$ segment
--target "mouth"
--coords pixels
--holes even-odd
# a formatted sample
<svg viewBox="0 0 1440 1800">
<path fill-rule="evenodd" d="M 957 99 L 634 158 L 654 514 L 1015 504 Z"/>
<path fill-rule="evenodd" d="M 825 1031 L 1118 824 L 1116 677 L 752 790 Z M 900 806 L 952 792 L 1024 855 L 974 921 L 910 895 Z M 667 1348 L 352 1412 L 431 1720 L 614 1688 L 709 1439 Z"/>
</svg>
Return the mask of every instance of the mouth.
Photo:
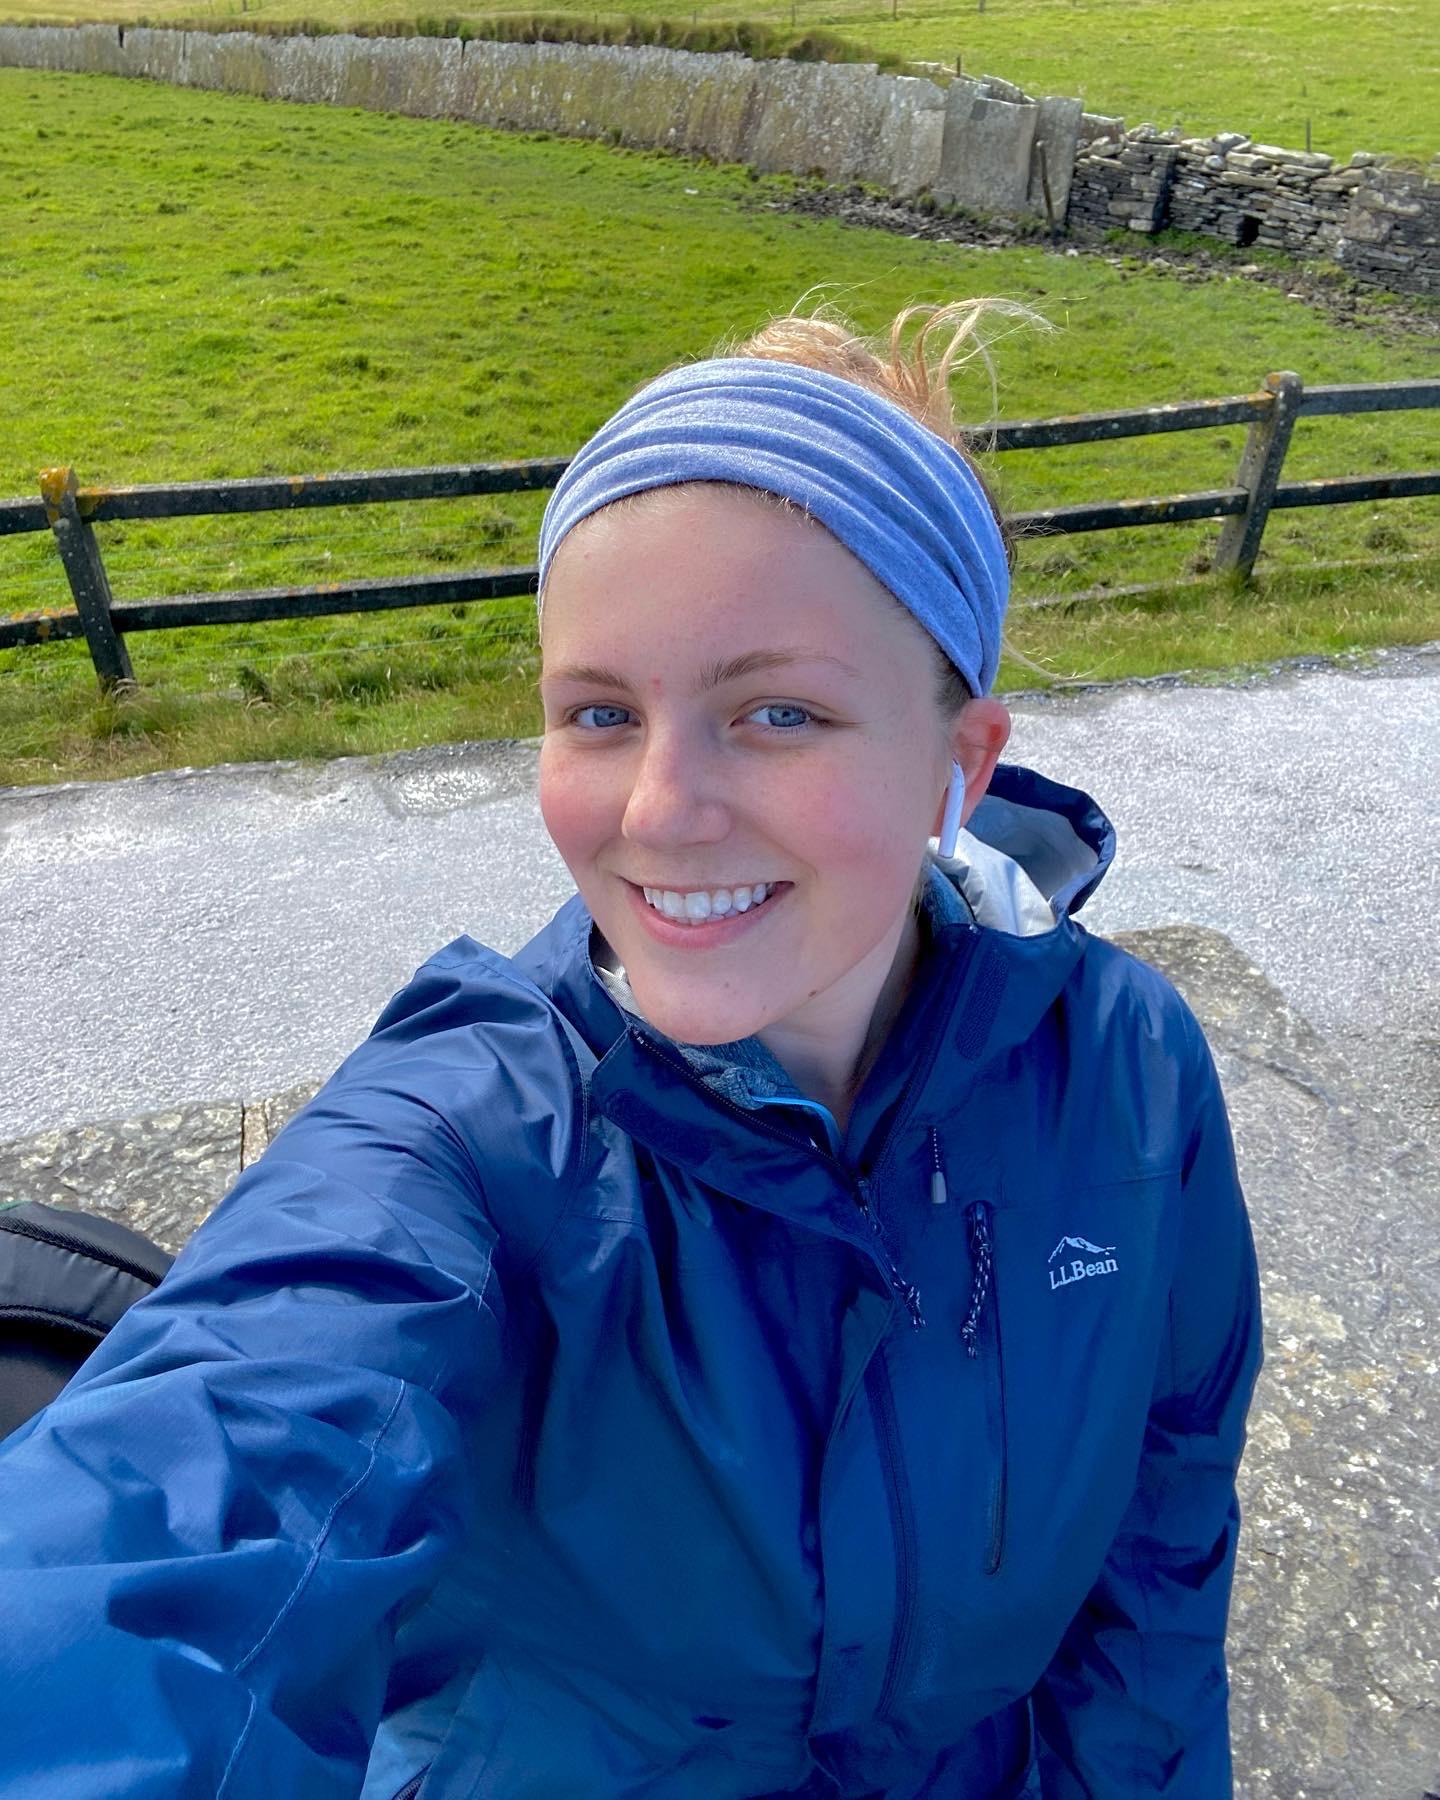
<svg viewBox="0 0 1440 1800">
<path fill-rule="evenodd" d="M 635 908 L 652 936 L 667 944 L 721 944 L 747 932 L 782 901 L 794 884 L 787 882 L 741 884 L 737 887 L 685 891 L 637 885 L 628 881 L 624 884 Z"/>
</svg>

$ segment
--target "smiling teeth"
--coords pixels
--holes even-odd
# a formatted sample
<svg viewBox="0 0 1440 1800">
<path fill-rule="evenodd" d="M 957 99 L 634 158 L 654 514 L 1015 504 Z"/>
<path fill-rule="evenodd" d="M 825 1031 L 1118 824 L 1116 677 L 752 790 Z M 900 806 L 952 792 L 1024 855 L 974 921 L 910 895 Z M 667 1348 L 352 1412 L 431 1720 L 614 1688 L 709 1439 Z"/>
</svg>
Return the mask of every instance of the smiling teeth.
<svg viewBox="0 0 1440 1800">
<path fill-rule="evenodd" d="M 680 892 L 649 887 L 643 889 L 646 901 L 668 918 L 689 924 L 703 923 L 712 918 L 723 918 L 735 913 L 745 913 L 773 893 L 774 884 L 758 883 L 709 891 Z"/>
</svg>

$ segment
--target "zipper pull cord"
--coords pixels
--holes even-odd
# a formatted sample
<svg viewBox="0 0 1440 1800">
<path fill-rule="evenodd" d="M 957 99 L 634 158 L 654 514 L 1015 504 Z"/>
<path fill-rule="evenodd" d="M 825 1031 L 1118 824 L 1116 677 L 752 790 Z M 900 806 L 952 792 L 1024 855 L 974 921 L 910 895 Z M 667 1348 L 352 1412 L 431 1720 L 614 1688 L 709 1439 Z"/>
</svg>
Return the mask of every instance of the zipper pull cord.
<svg viewBox="0 0 1440 1800">
<path fill-rule="evenodd" d="M 977 1335 L 985 1297 L 992 1278 L 992 1245 L 989 1228 L 988 1209 L 982 1202 L 975 1202 L 968 1211 L 970 1245 L 973 1263 L 973 1276 L 969 1311 L 961 1328 L 961 1335 L 966 1344 L 968 1356 L 973 1359 L 978 1356 Z"/>
<path fill-rule="evenodd" d="M 865 1180 L 857 1181 L 856 1192 L 857 1202 L 873 1233 L 892 1287 L 904 1302 L 913 1328 L 923 1328 L 926 1323 L 922 1310 L 918 1288 L 903 1277 L 890 1256 L 879 1221 L 869 1203 L 868 1191 Z"/>
<path fill-rule="evenodd" d="M 938 1131 L 933 1125 L 930 1130 L 930 1136 L 934 1168 L 931 1175 L 930 1192 L 931 1203 L 938 1206 L 948 1203 L 948 1192 L 941 1161 Z"/>
</svg>

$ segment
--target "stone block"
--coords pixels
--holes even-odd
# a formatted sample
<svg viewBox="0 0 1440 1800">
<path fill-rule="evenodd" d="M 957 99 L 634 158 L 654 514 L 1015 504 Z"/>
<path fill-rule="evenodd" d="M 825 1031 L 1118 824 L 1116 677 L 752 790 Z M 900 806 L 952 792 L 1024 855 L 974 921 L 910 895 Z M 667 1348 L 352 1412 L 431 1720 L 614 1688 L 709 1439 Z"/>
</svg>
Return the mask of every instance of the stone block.
<svg viewBox="0 0 1440 1800">
<path fill-rule="evenodd" d="M 1062 227 L 1066 218 L 1078 144 L 1082 106 L 1080 100 L 1053 96 L 1039 98 L 1035 129 L 1031 176 L 1027 197 L 1029 211 L 1044 218 L 1046 212 L 1040 165 L 1042 150 L 1056 220 Z"/>
<path fill-rule="evenodd" d="M 945 92 L 945 122 L 942 137 L 941 163 L 936 193 L 948 202 L 953 200 L 960 184 L 965 148 L 965 135 L 970 115 L 984 91 L 982 83 L 968 78 L 957 78 Z"/>
<path fill-rule="evenodd" d="M 1321 171 L 1328 170 L 1334 161 L 1330 156 L 1319 152 L 1292 150 L 1281 147 L 1263 144 L 1253 144 L 1252 149 L 1254 154 L 1262 156 L 1273 162 L 1306 167 Z"/>
<path fill-rule="evenodd" d="M 989 74 L 982 74 L 978 79 L 986 97 L 1013 104 L 1022 105 L 1028 103 L 1032 98 L 1023 88 L 1004 78 Z"/>
<path fill-rule="evenodd" d="M 309 41 L 321 53 L 319 57 L 300 58 L 288 67 L 285 57 L 277 58 L 275 97 L 293 97 L 284 90 L 289 79 L 315 79 L 330 89 L 335 104 L 422 117 L 448 117 L 454 112 L 463 47 L 457 39 L 433 38 L 406 39 L 347 35 Z M 283 47 L 303 40 L 281 39 Z"/>
<path fill-rule="evenodd" d="M 9 66 L 77 73 L 80 42 L 68 28 L 60 27 L 12 25 L 0 25 L 0 61 Z"/>
<path fill-rule="evenodd" d="M 132 73 L 127 60 L 122 32 L 113 25 L 87 24 L 67 28 L 74 38 L 74 56 L 70 66 L 81 72 L 97 74 L 126 75 Z"/>
<path fill-rule="evenodd" d="M 684 149 L 707 153 L 724 162 L 741 161 L 740 148 L 754 89 L 755 63 L 735 53 L 691 58 L 698 66 L 688 88 L 681 139 Z"/>
<path fill-rule="evenodd" d="M 184 33 L 182 82 L 186 85 L 268 98 L 273 85 L 277 45 L 283 40 L 247 32 L 220 33 Z M 162 34 L 173 39 L 182 35 L 174 32 Z"/>
<path fill-rule="evenodd" d="M 1377 244 L 1383 242 L 1390 234 L 1393 222 L 1391 217 L 1363 203 L 1356 197 L 1351 203 L 1343 223 L 1343 235 L 1345 239 L 1364 244 Z"/>
<path fill-rule="evenodd" d="M 211 39 L 217 34 L 186 33 L 176 30 L 136 27 L 125 32 L 125 50 L 130 73 L 175 85 L 191 85 L 188 51 L 190 40 Z"/>
<path fill-rule="evenodd" d="M 861 162 L 862 124 L 859 116 L 866 81 L 876 73 L 874 65 L 800 64 L 779 61 L 757 64 L 755 105 L 742 158 L 764 172 L 816 173 L 830 180 L 853 179 Z"/>
<path fill-rule="evenodd" d="M 1022 105 L 991 99 L 978 90 L 981 84 L 956 81 L 948 93 L 937 196 L 948 202 L 983 212 L 1016 214 L 1028 212 L 1032 156 L 1039 108 L 1032 103 Z"/>
<path fill-rule="evenodd" d="M 1092 146 L 1102 142 L 1112 142 L 1118 144 L 1124 137 L 1124 122 L 1121 118 L 1082 111 L 1078 133 L 1081 143 Z"/>
<path fill-rule="evenodd" d="M 565 92 L 565 64 L 552 53 L 568 47 L 551 43 L 495 43 L 474 38 L 461 49 L 461 66 L 455 75 L 455 116 L 513 131 L 555 131 L 553 95 Z M 579 134 L 597 137 L 603 128 L 596 126 Z"/>
<path fill-rule="evenodd" d="M 624 143 L 665 147 L 684 146 L 689 126 L 693 72 L 687 66 L 695 60 L 681 52 L 650 46 L 629 51 L 624 76 L 612 93 L 609 109 L 610 128 L 618 130 Z"/>
<path fill-rule="evenodd" d="M 945 92 L 932 81 L 913 77 L 875 75 L 865 96 L 862 158 L 857 178 L 878 183 L 900 198 L 910 198 L 924 190 L 934 190 L 940 174 L 946 103 Z"/>
<path fill-rule="evenodd" d="M 0 66 L 20 68 L 37 68 L 45 66 L 40 60 L 41 45 L 37 35 L 37 28 L 0 23 Z"/>
</svg>

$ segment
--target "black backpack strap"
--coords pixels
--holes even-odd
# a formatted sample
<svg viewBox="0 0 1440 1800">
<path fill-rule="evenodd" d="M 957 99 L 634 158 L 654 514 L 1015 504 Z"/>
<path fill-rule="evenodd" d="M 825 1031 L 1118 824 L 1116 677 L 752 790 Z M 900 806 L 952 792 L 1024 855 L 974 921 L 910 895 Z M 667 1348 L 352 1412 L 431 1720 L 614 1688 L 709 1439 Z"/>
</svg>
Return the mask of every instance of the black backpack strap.
<svg viewBox="0 0 1440 1800">
<path fill-rule="evenodd" d="M 111 1219 L 26 1201 L 0 1204 L 0 1437 L 8 1433 L 53 1399 L 125 1310 L 159 1283 L 173 1259 L 145 1236 Z"/>
</svg>

